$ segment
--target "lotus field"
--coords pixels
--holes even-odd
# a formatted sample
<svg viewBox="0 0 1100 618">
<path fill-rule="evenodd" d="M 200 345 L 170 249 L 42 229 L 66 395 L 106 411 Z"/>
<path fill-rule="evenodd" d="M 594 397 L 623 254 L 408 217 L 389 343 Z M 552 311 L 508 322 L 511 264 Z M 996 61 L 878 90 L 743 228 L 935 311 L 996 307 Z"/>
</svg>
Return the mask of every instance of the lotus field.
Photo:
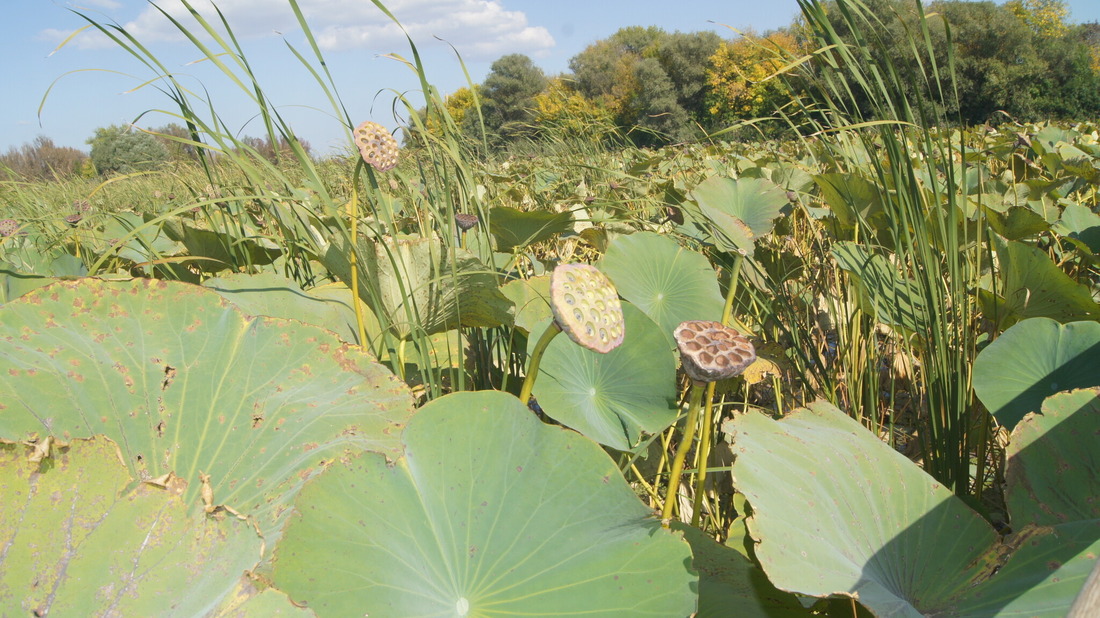
<svg viewBox="0 0 1100 618">
<path fill-rule="evenodd" d="M 157 77 L 173 115 L 189 123 L 195 164 L 98 180 L 0 186 L 0 616 L 869 616 L 1085 616 L 1100 542 L 1100 125 L 1087 122 L 1014 123 L 954 129 L 919 105 L 902 105 L 888 66 L 872 70 L 823 26 L 821 5 L 806 1 L 802 9 L 818 50 L 788 70 L 814 76 L 818 99 L 791 101 L 791 131 L 778 140 L 685 143 L 656 150 L 563 139 L 492 157 L 463 140 L 410 46 L 427 104 L 400 99 L 409 138 L 401 145 L 386 127 L 347 116 L 303 18 L 309 46 L 294 50 L 347 128 L 346 156 L 311 159 L 251 74 L 229 24 L 199 23 L 195 50 L 256 99 L 257 115 L 289 148 L 277 162 L 258 156 L 123 28 L 87 19 Z M 869 93 L 874 117 L 836 103 L 854 83 Z M 867 27 L 855 3 L 852 27 Z"/>
</svg>

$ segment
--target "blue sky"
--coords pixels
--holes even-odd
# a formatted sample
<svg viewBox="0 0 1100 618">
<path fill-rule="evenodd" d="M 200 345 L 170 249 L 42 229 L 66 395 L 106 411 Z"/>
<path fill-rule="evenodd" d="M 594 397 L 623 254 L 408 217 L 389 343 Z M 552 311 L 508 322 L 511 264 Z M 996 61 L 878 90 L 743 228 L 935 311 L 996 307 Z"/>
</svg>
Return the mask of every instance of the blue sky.
<svg viewBox="0 0 1100 618">
<path fill-rule="evenodd" d="M 247 136 L 264 133 L 245 97 L 206 63 L 191 64 L 200 56 L 146 0 L 14 0 L 5 7 L 5 19 L 0 22 L 0 83 L 7 85 L 0 99 L 0 152 L 30 141 L 42 134 L 60 145 L 82 148 L 97 126 L 129 123 L 148 110 L 172 110 L 172 101 L 147 84 L 156 74 L 104 39 L 85 32 L 54 52 L 69 35 L 87 23 L 69 9 L 75 8 L 105 22 L 122 24 L 190 87 L 210 92 L 216 110 L 233 130 Z M 385 3 L 410 33 L 426 64 L 429 81 L 445 93 L 466 85 L 462 70 L 446 40 L 460 52 L 474 82 L 482 81 L 492 61 L 506 53 L 526 53 L 549 74 L 566 71 L 569 59 L 591 43 L 629 25 L 657 25 L 669 31 L 714 30 L 732 38 L 733 33 L 722 25 L 764 31 L 788 24 L 798 12 L 796 0 L 438 0 L 390 0 Z M 385 54 L 411 55 L 405 38 L 370 0 L 298 0 L 323 50 L 345 104 L 354 120 L 372 119 L 394 127 L 392 107 L 397 92 L 415 99 L 419 83 L 408 68 Z M 323 94 L 287 48 L 288 43 L 306 52 L 303 38 L 285 0 L 217 0 L 218 5 L 236 31 L 264 88 L 300 136 L 308 140 L 319 154 L 340 148 L 343 133 L 338 121 L 330 115 Z M 1069 0 L 1072 22 L 1100 21 L 1100 1 Z M 137 124 L 153 128 L 173 121 L 173 117 L 151 111 Z M 180 0 L 154 0 L 171 15 L 183 15 Z M 192 5 L 205 11 L 210 0 L 193 0 Z"/>
</svg>

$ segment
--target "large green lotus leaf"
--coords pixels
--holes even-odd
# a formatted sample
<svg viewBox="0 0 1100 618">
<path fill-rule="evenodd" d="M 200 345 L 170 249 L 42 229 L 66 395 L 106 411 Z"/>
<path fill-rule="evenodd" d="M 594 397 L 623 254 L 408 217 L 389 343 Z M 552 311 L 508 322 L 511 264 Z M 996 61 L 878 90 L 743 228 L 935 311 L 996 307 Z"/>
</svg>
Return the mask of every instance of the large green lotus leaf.
<svg viewBox="0 0 1100 618">
<path fill-rule="evenodd" d="M 369 452 L 329 468 L 305 487 L 297 500 L 298 508 L 274 554 L 273 584 L 322 616 L 416 617 L 421 616 L 687 616 L 695 610 L 697 578 L 690 570 L 690 549 L 679 535 L 664 530 L 623 479 L 615 464 L 598 446 L 574 432 L 540 423 L 514 396 L 499 392 L 462 392 L 435 399 L 415 414 L 404 433 L 405 455 L 390 464 L 382 456 Z"/>
<path fill-rule="evenodd" d="M 881 616 L 922 616 L 969 586 L 979 576 L 977 566 L 998 537 L 992 528 L 947 489 L 831 404 L 818 402 L 776 421 L 757 413 L 741 415 L 723 427 L 731 436 L 736 459 L 733 466 L 734 483 L 752 505 L 752 516 L 746 521 L 751 535 L 757 542 L 756 555 L 771 581 L 780 589 L 811 596 L 854 595 L 869 609 Z"/>
<path fill-rule="evenodd" d="M 342 284 L 331 284 L 304 291 L 294 280 L 272 273 L 234 274 L 205 281 L 203 285 L 218 292 L 249 315 L 259 315 L 289 319 L 322 327 L 333 332 L 344 341 L 353 342 L 358 339 L 356 321 L 350 289 Z M 377 321 L 368 309 L 365 315 L 367 332 L 378 332 Z"/>
<path fill-rule="evenodd" d="M 88 440 L 76 440 L 39 463 L 30 459 L 22 445 L 0 445 L 0 598 L 0 614 L 15 616 L 190 616 L 221 615 L 214 609 L 233 598 L 246 572 L 260 560 L 263 541 L 250 523 L 222 514 L 210 516 L 172 492 L 147 483 L 134 484 L 115 444 L 101 436 Z"/>
<path fill-rule="evenodd" d="M 512 323 L 513 303 L 500 292 L 496 277 L 490 269 L 470 252 L 453 248 L 453 256 L 448 256 L 443 244 L 438 239 L 409 236 L 395 239 L 388 237 L 378 241 L 361 237 L 358 243 L 361 259 L 359 278 L 359 296 L 377 315 L 386 317 L 398 336 L 407 337 L 416 332 L 433 334 L 461 326 L 492 327 Z M 348 246 L 339 242 L 329 248 L 322 260 L 325 266 L 345 282 L 351 282 Z"/>
<path fill-rule="evenodd" d="M 550 297 L 550 275 L 541 276 L 511 281 L 501 287 L 501 292 L 515 304 L 515 325 L 529 333 L 533 332 L 540 321 L 551 319 L 552 313 L 549 301 Z"/>
<path fill-rule="evenodd" d="M 93 232 L 93 250 L 100 254 L 110 250 L 121 258 L 137 263 L 155 260 L 184 253 L 186 248 L 180 243 L 171 239 L 157 224 L 147 225 L 143 216 L 130 212 L 113 213 L 110 219 L 106 220 L 102 228 Z"/>
<path fill-rule="evenodd" d="M 554 339 L 544 353 L 533 392 L 545 414 L 600 443 L 621 450 L 629 450 L 637 444 L 643 432 L 656 433 L 664 430 L 676 419 L 678 412 L 676 374 L 679 359 L 668 347 L 665 335 L 651 319 L 628 303 L 623 303 L 626 335 L 622 344 L 605 354 L 586 349 L 561 336 Z M 531 336 L 528 347 L 533 349 L 537 338 Z M 545 321 L 537 331 L 541 333 L 550 323 Z"/>
<path fill-rule="evenodd" d="M 744 556 L 732 548 L 721 545 L 705 533 L 697 528 L 675 521 L 671 525 L 674 530 L 682 532 L 692 548 L 693 566 L 699 573 L 699 598 L 696 618 L 722 618 L 733 616 L 748 618 L 794 618 L 812 616 L 811 612 L 803 607 L 795 595 L 775 589 L 764 573 Z"/>
<path fill-rule="evenodd" d="M 550 239 L 560 234 L 573 231 L 574 219 L 571 212 L 557 213 L 539 210 L 526 212 L 510 207 L 495 207 L 490 210 L 490 231 L 496 240 L 496 250 L 503 252 L 513 252 L 535 243 Z"/>
<path fill-rule="evenodd" d="M 1093 520 L 1071 522 L 1054 527 L 1028 528 L 1008 537 L 1002 546 L 990 552 L 1010 553 L 1006 559 L 993 562 L 998 568 L 995 574 L 963 592 L 959 597 L 943 607 L 939 614 L 954 616 L 1007 616 L 1061 618 L 1068 615 L 1068 611 L 1096 563 L 1100 548 L 1097 531 L 1100 522 Z"/>
<path fill-rule="evenodd" d="M 672 337 L 673 330 L 682 322 L 689 320 L 720 320 L 725 301 L 720 292 L 716 275 L 710 264 L 702 254 L 683 248 L 674 240 L 652 232 L 640 232 L 614 239 L 598 267 L 614 282 L 620 295 L 642 311 L 661 327 L 671 347 L 675 346 Z"/>
<path fill-rule="evenodd" d="M 834 173 L 815 175 L 814 179 L 826 203 L 841 225 L 848 228 L 853 227 L 860 221 L 865 221 L 875 226 L 884 215 L 884 205 L 885 191 L 876 184 L 856 174 Z"/>
<path fill-rule="evenodd" d="M 954 608 L 958 615 L 1064 616 L 1095 565 L 1100 554 L 1100 472 L 1100 453 L 1096 447 L 1096 436 L 1100 435 L 1100 387 L 1059 393 L 1043 401 L 1042 414 L 1030 414 L 1014 428 L 1006 452 L 1006 500 L 1013 528 L 1018 532 L 1007 540 L 1008 547 L 1018 548 L 987 584 L 968 590 Z"/>
<path fill-rule="evenodd" d="M 976 395 L 1001 424 L 1011 429 L 1029 412 L 1039 412 L 1044 399 L 1058 392 L 1077 388 L 1100 387 L 1100 323 L 1088 321 L 1062 325 L 1048 318 L 1033 318 L 1017 323 L 979 353 L 973 365 L 973 385 Z"/>
<path fill-rule="evenodd" d="M 367 355 L 320 328 L 273 318 L 249 318 L 211 290 L 186 284 L 143 279 L 112 283 L 90 279 L 55 283 L 0 307 L 0 440 L 16 441 L 55 436 L 60 440 L 104 434 L 118 443 L 133 478 L 187 484 L 182 496 L 189 504 L 200 498 L 200 474 L 210 474 L 214 501 L 255 517 L 265 535 L 275 529 L 296 487 L 325 461 L 352 447 L 397 452 L 399 430 L 413 409 L 408 388 Z"/>
<path fill-rule="evenodd" d="M 272 263 L 282 252 L 274 242 L 262 236 L 260 231 L 247 219 L 233 219 L 234 223 L 228 225 L 222 230 L 211 230 L 199 226 L 199 221 L 192 222 L 182 218 L 171 218 L 161 222 L 161 229 L 168 238 L 182 244 L 191 256 L 207 258 L 193 262 L 195 266 L 207 272 L 216 272 L 229 268 L 242 265 L 263 265 Z M 146 221 L 158 218 L 154 214 L 145 214 Z"/>
<path fill-rule="evenodd" d="M 52 278 L 22 273 L 6 268 L 4 263 L 0 261 L 0 305 L 19 297 L 33 290 L 53 282 Z"/>
<path fill-rule="evenodd" d="M 989 225 L 996 233 L 1010 240 L 1015 240 L 1032 237 L 1049 230 L 1051 226 L 1042 216 L 1030 208 L 1014 206 L 1003 212 L 987 207 L 985 211 Z"/>
<path fill-rule="evenodd" d="M 1089 207 L 1078 204 L 1069 204 L 1063 209 L 1060 220 L 1054 226 L 1055 231 L 1066 236 L 1078 246 L 1087 253 L 1100 254 L 1100 214 L 1096 214 Z"/>
<path fill-rule="evenodd" d="M 1100 521 L 1100 484 L 1100 451 L 1097 447 L 1097 438 L 1100 434 L 1100 387 L 1061 393 L 1048 398 L 1043 402 L 1041 415 L 1030 415 L 1016 425 L 1006 451 L 1006 502 L 1015 528 L 1027 523 L 1052 526 L 1074 521 Z M 1100 367 L 1099 363 L 1091 366 L 1094 370 Z"/>
<path fill-rule="evenodd" d="M 1090 287 L 1073 281 L 1041 249 L 1018 242 L 994 238 L 1001 267 L 1001 284 L 996 295 L 986 290 L 980 290 L 980 298 L 986 315 L 996 319 L 1003 328 L 1023 319 L 1038 317 L 1048 317 L 1063 323 L 1078 320 L 1100 320 L 1100 305 L 1092 297 Z"/>
<path fill-rule="evenodd" d="M 297 606 L 282 592 L 272 588 L 268 588 L 258 593 L 245 587 L 241 595 L 248 594 L 254 595 L 241 598 L 234 598 L 224 603 L 216 614 L 217 618 L 316 618 L 316 614 L 308 608 Z"/>
<path fill-rule="evenodd" d="M 852 242 L 842 241 L 834 244 L 831 251 L 839 267 L 849 272 L 861 287 L 861 302 L 868 305 L 876 319 L 886 324 L 903 327 L 911 331 L 922 332 L 928 322 L 927 313 L 920 290 L 916 282 L 902 276 L 885 256 L 870 253 L 862 246 Z"/>
<path fill-rule="evenodd" d="M 689 195 L 699 206 L 701 211 L 714 226 L 713 232 L 722 234 L 729 243 L 751 255 L 754 248 L 754 239 L 767 234 L 772 230 L 774 220 L 788 203 L 785 193 L 771 181 L 760 178 L 745 178 L 735 179 L 717 176 L 712 176 L 698 185 Z"/>
</svg>

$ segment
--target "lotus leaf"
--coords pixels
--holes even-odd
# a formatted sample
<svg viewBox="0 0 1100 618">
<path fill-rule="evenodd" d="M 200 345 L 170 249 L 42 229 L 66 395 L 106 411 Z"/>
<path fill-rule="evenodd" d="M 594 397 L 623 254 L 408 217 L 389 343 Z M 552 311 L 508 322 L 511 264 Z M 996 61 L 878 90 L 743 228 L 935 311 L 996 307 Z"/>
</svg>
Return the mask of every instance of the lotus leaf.
<svg viewBox="0 0 1100 618">
<path fill-rule="evenodd" d="M 722 618 L 735 615 L 741 618 L 793 618 L 813 615 L 801 605 L 795 595 L 775 589 L 764 573 L 747 558 L 734 549 L 719 544 L 699 529 L 679 522 L 672 522 L 672 528 L 683 533 L 692 548 L 694 566 L 699 572 L 699 607 L 695 618 Z"/>
<path fill-rule="evenodd" d="M 1061 391 L 1100 385 L 1100 324 L 1093 322 L 1076 322 L 1063 325 L 1047 318 L 1033 318 L 1017 323 L 979 353 L 973 365 L 973 381 L 975 394 L 1002 425 L 1012 428 L 1030 412 L 1038 412 L 1045 398 Z"/>
<path fill-rule="evenodd" d="M 380 317 L 392 325 L 398 336 L 409 337 L 417 327 L 429 335 L 461 326 L 491 327 L 512 323 L 513 304 L 499 290 L 496 278 L 484 263 L 466 250 L 454 249 L 449 257 L 439 239 L 409 236 L 377 240 L 359 238 L 360 274 L 360 297 Z M 328 268 L 345 282 L 350 282 L 350 264 L 346 245 L 332 245 L 322 260 Z"/>
<path fill-rule="evenodd" d="M 1061 464 L 1083 448 L 1080 436 L 1100 433 L 1096 389 L 1052 397 L 1044 407 L 1053 417 L 1025 422 L 1012 434 L 1009 469 L 1019 468 L 1009 479 L 1010 517 L 1021 526 L 1003 542 L 989 524 L 944 487 L 832 405 L 820 401 L 776 421 L 758 414 L 747 414 L 724 425 L 737 455 L 733 468 L 734 482 L 753 506 L 747 525 L 757 544 L 756 555 L 772 582 L 779 588 L 813 596 L 852 595 L 878 615 L 903 616 L 942 615 L 1064 615 L 1092 567 L 1099 549 L 1093 477 L 1084 487 L 1073 482 L 1096 472 L 1096 463 L 1091 456 L 1069 468 L 1072 478 L 1064 480 Z M 1060 493 L 1050 506 L 1031 500 L 1048 498 L 1029 487 L 1037 481 Z M 1059 525 L 1036 525 L 1035 512 L 1052 512 Z M 1049 457 L 1051 451 L 1064 451 L 1066 459 Z"/>
<path fill-rule="evenodd" d="M 773 182 L 760 178 L 745 178 L 735 179 L 713 176 L 698 185 L 689 195 L 699 206 L 700 211 L 710 224 L 710 232 L 716 236 L 715 243 L 724 251 L 744 251 L 750 256 L 753 252 L 755 239 L 772 231 L 774 220 L 789 203 L 784 193 Z"/>
<path fill-rule="evenodd" d="M 664 334 L 650 318 L 628 303 L 624 303 L 625 330 L 628 334 L 621 345 L 605 354 L 591 351 L 560 337 L 551 342 L 542 360 L 534 394 L 547 415 L 593 440 L 620 450 L 629 450 L 637 444 L 643 432 L 655 433 L 665 430 L 677 417 L 676 357 L 666 346 Z M 528 346 L 533 348 L 536 342 L 532 337 Z"/>
<path fill-rule="evenodd" d="M 270 318 L 248 318 L 213 291 L 186 284 L 141 279 L 112 283 L 94 280 L 64 281 L 39 289 L 0 307 L 0 440 L 15 441 L 56 439 L 62 441 L 102 434 L 117 442 L 133 479 L 183 487 L 183 500 L 194 505 L 202 490 L 201 476 L 209 474 L 214 503 L 256 517 L 261 531 L 272 539 L 296 487 L 325 461 L 350 448 L 371 448 L 392 453 L 398 448 L 398 431 L 412 411 L 409 389 L 360 350 L 344 345 L 333 334 L 316 327 Z"/>
<path fill-rule="evenodd" d="M 685 616 L 695 611 L 697 578 L 690 570 L 690 549 L 678 534 L 667 532 L 637 499 L 611 459 L 600 448 L 577 433 L 543 424 L 513 396 L 499 392 L 462 392 L 435 399 L 416 413 L 404 433 L 405 454 L 392 463 L 375 452 L 349 458 L 308 483 L 299 498 L 298 509 L 274 554 L 274 584 L 321 616 L 369 615 L 373 617 L 549 615 L 629 616 Z"/>
<path fill-rule="evenodd" d="M 512 281 L 501 287 L 501 292 L 515 304 L 515 325 L 528 333 L 539 332 L 536 328 L 537 324 L 552 317 L 552 311 L 549 303 L 550 293 L 550 279 L 548 275 L 545 275 Z"/>
<path fill-rule="evenodd" d="M 683 248 L 675 240 L 650 232 L 641 232 L 618 238 L 612 242 L 599 267 L 615 284 L 621 297 L 640 309 L 661 327 L 670 349 L 675 347 L 671 332 L 682 322 L 688 320 L 717 320 L 721 318 L 724 300 L 720 293 L 716 274 L 704 255 Z"/>
<path fill-rule="evenodd" d="M 0 446 L 0 554 L 0 606 L 4 615 L 45 616 L 191 616 L 214 615 L 237 595 L 246 572 L 261 559 L 262 540 L 251 525 L 234 517 L 211 517 L 170 490 L 147 483 L 135 484 L 112 441 L 98 437 L 75 441 L 38 462 L 26 456 L 23 445 Z"/>
<path fill-rule="evenodd" d="M 1095 437 L 1100 434 L 1100 387 L 1061 393 L 1047 398 L 1042 405 L 1042 414 L 1029 414 L 1013 430 L 1006 452 L 1006 501 L 1016 535 L 1008 537 L 1007 546 L 1016 549 L 995 576 L 983 585 L 968 591 L 954 608 L 958 615 L 991 615 L 1064 616 L 1100 556 L 1100 503 L 1095 499 L 1100 493 L 1100 464 Z"/>
<path fill-rule="evenodd" d="M 236 274 L 206 280 L 203 285 L 218 292 L 248 315 L 261 315 L 295 320 L 330 330 L 346 342 L 355 342 L 358 336 L 350 289 L 342 284 L 330 284 L 303 291 L 294 280 L 271 273 L 261 273 L 252 275 Z M 379 331 L 377 321 L 367 308 L 366 313 L 368 333 Z"/>
<path fill-rule="evenodd" d="M 846 228 L 852 228 L 862 221 L 877 229 L 884 226 L 884 207 L 885 191 L 873 182 L 855 174 L 828 173 L 813 177 L 827 204 L 841 225 Z"/>
<path fill-rule="evenodd" d="M 1018 242 L 996 238 L 995 243 L 1001 266 L 1001 283 L 995 294 L 987 290 L 978 290 L 985 314 L 1005 328 L 1025 318 L 1046 317 L 1064 322 L 1087 319 L 1100 319 L 1100 305 L 1092 297 L 1088 286 L 1075 282 L 1040 249 Z"/>
<path fill-rule="evenodd" d="M 515 252 L 535 243 L 550 239 L 556 236 L 573 230 L 574 220 L 571 212 L 555 213 L 541 210 L 523 211 L 508 207 L 497 207 L 490 210 L 490 231 L 496 240 L 498 252 Z"/>
</svg>

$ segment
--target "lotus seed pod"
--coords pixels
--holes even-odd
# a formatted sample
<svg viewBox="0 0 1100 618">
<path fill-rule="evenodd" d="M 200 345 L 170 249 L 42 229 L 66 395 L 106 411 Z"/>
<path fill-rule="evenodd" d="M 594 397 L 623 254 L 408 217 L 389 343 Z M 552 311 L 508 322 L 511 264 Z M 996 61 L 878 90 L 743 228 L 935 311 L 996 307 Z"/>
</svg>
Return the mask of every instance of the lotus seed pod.
<svg viewBox="0 0 1100 618">
<path fill-rule="evenodd" d="M 479 219 L 476 215 L 464 213 L 455 213 L 455 222 L 459 229 L 463 231 L 467 231 L 478 225 Z"/>
<path fill-rule="evenodd" d="M 399 146 L 396 140 L 385 128 L 378 124 L 370 121 L 365 121 L 354 130 L 354 140 L 364 161 L 380 172 L 388 171 L 394 168 L 397 163 Z"/>
<path fill-rule="evenodd" d="M 577 344 L 597 352 L 606 353 L 620 345 L 624 339 L 625 327 L 622 309 L 615 287 L 605 275 L 595 268 L 586 264 L 558 265 L 551 275 L 550 282 L 551 308 L 557 324 Z"/>
<path fill-rule="evenodd" d="M 710 321 L 687 321 L 680 324 L 674 332 L 685 372 L 693 380 L 701 382 L 713 382 L 738 375 L 756 360 L 755 350 L 750 341 L 736 331 L 718 322 Z"/>
<path fill-rule="evenodd" d="M 0 237 L 7 237 L 13 235 L 19 227 L 18 221 L 11 219 L 0 220 Z"/>
</svg>

